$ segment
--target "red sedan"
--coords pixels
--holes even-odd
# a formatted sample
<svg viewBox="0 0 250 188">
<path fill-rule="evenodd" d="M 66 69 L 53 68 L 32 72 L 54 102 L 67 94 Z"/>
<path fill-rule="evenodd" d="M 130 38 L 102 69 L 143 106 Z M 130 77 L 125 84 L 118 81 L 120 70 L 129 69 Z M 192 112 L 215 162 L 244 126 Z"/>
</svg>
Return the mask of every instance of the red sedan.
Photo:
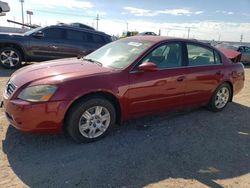
<svg viewBox="0 0 250 188">
<path fill-rule="evenodd" d="M 76 142 L 87 142 L 94 141 L 106 135 L 114 125 L 129 119 L 161 112 L 182 109 L 186 107 L 207 106 L 213 111 L 221 111 L 244 86 L 244 66 L 240 63 L 234 63 L 215 48 L 193 40 L 178 39 L 154 36 L 138 36 L 119 40 L 109 44 L 86 56 L 82 59 L 66 59 L 28 66 L 14 73 L 7 84 L 3 97 L 3 104 L 7 118 L 12 125 L 21 131 L 30 132 L 54 132 L 66 131 Z"/>
</svg>

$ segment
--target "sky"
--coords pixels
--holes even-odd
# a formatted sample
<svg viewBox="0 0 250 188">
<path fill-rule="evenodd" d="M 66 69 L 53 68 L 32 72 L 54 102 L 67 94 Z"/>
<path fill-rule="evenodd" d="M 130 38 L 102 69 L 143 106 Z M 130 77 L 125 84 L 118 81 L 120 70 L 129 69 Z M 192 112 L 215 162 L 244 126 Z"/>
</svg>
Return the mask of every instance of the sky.
<svg viewBox="0 0 250 188">
<path fill-rule="evenodd" d="M 44 26 L 54 24 L 61 22 L 66 23 L 79 22 L 87 24 L 96 28 L 96 17 L 99 13 L 99 30 L 112 35 L 121 35 L 123 31 L 127 30 L 131 31 L 135 30 L 139 32 L 152 31 L 158 34 L 161 29 L 161 35 L 186 38 L 188 37 L 188 29 L 190 38 L 209 40 L 234 41 L 240 41 L 241 34 L 243 38 L 243 42 L 250 42 L 250 0 L 229 0 L 225 1 L 215 0 L 159 0 L 152 1 L 138 0 L 87 0 L 24 0 L 25 22 L 27 22 L 26 11 L 29 10 L 34 12 L 32 19 L 32 23 Z M 11 11 L 4 16 L 0 17 L 0 26 L 15 26 L 5 21 L 8 19 L 19 21 L 21 22 L 21 5 L 19 0 L 1 0 L 9 3 Z"/>
</svg>

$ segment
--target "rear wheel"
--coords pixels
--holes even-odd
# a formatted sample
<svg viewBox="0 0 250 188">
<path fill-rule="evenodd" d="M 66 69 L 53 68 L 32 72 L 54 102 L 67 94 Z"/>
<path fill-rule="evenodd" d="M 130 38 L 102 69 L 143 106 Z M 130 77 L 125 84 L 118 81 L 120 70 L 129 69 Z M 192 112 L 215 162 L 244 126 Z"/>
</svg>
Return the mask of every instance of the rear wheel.
<svg viewBox="0 0 250 188">
<path fill-rule="evenodd" d="M 215 112 L 222 111 L 227 105 L 231 98 L 232 94 L 232 90 L 229 84 L 225 83 L 221 85 L 215 90 L 215 91 L 213 95 L 209 104 L 209 108 L 210 110 Z"/>
<path fill-rule="evenodd" d="M 93 97 L 86 100 L 82 100 L 72 107 L 68 114 L 66 122 L 66 129 L 68 133 L 75 141 L 79 143 L 84 142 L 92 142 L 98 140 L 106 135 L 114 125 L 116 115 L 114 106 L 107 100 L 101 97 Z"/>
<path fill-rule="evenodd" d="M 22 58 L 21 53 L 17 50 L 15 48 L 9 47 L 4 48 L 0 49 L 0 62 L 1 66 L 3 66 L 5 68 L 10 69 L 19 68 L 21 66 Z"/>
</svg>

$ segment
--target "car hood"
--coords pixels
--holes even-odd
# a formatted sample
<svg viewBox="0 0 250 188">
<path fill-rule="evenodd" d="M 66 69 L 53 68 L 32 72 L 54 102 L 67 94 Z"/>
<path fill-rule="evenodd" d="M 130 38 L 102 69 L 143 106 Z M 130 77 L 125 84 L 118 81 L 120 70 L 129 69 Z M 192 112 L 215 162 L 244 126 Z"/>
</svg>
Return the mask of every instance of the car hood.
<svg viewBox="0 0 250 188">
<path fill-rule="evenodd" d="M 9 39 L 16 38 L 20 38 L 27 37 L 23 35 L 25 34 L 21 34 L 13 33 L 14 34 L 10 33 L 1 33 L 0 35 L 0 39 Z"/>
<path fill-rule="evenodd" d="M 33 65 L 30 65 L 17 71 L 12 75 L 11 80 L 17 87 L 19 87 L 25 84 L 31 83 L 43 80 L 50 78 L 55 82 L 62 82 L 63 80 L 91 76 L 99 74 L 103 74 L 108 73 L 112 71 L 112 69 L 104 67 L 101 66 L 90 62 L 75 58 L 68 58 L 70 59 L 65 59 L 49 61 Z"/>
</svg>

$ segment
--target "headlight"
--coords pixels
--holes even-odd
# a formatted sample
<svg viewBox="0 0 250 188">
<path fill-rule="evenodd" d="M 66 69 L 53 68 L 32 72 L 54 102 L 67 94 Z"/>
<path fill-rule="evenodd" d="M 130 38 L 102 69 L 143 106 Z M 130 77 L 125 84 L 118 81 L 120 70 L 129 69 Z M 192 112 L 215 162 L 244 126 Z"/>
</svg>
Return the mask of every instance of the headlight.
<svg viewBox="0 0 250 188">
<path fill-rule="evenodd" d="M 52 96 L 55 92 L 57 88 L 56 86 L 48 85 L 40 85 L 36 86 L 33 86 L 25 88 L 18 96 L 18 98 L 24 100 L 32 102 L 41 102 L 48 101 Z"/>
</svg>

